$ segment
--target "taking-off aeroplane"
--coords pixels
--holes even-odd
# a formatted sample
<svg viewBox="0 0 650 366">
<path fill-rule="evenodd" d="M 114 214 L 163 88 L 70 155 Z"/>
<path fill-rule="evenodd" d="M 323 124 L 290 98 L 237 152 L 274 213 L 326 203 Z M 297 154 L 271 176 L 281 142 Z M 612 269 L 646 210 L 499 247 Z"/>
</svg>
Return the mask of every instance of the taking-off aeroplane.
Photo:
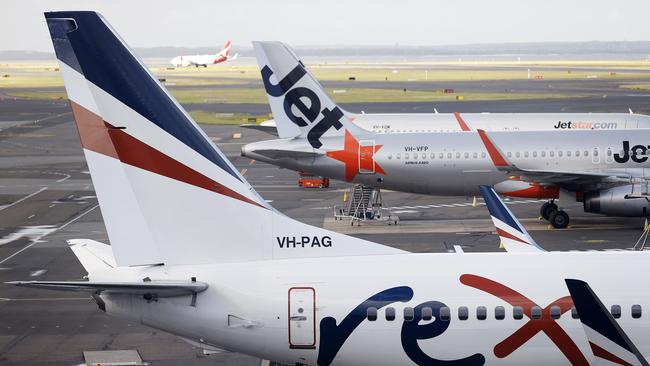
<svg viewBox="0 0 650 366">
<path fill-rule="evenodd" d="M 201 66 L 206 67 L 211 64 L 216 64 L 221 63 L 227 61 L 234 61 L 238 56 L 237 52 L 232 58 L 230 55 L 231 45 L 232 45 L 229 39 L 224 45 L 222 49 L 219 53 L 215 54 L 197 55 L 191 55 L 177 56 L 173 58 L 170 62 L 174 67 L 184 67 L 193 66 L 197 67 Z"/>
<path fill-rule="evenodd" d="M 279 139 L 251 143 L 242 147 L 242 155 L 281 167 L 380 188 L 433 195 L 476 195 L 480 185 L 492 185 L 499 194 L 550 200 L 540 208 L 540 214 L 558 229 L 569 225 L 569 215 L 552 200 L 560 198 L 559 202 L 583 201 L 585 211 L 615 216 L 646 216 L 650 214 L 648 195 L 649 176 L 650 128 L 539 130 L 504 131 L 464 128 L 460 132 L 379 133 L 365 130 L 353 122 L 358 117 L 343 110 L 332 100 L 291 49 L 279 42 L 253 42 L 268 98 L 280 136 L 291 129 L 294 133 Z"/>
<path fill-rule="evenodd" d="M 610 307 L 617 323 L 642 355 L 650 353 L 649 318 L 642 310 L 650 305 L 650 290 L 635 280 L 650 276 L 650 252 L 533 252 L 527 253 L 415 254 L 303 224 L 276 211 L 259 195 L 98 14 L 93 12 L 53 12 L 45 14 L 111 245 L 83 239 L 69 241 L 72 249 L 88 273 L 88 281 L 27 281 L 14 284 L 62 290 L 87 291 L 107 314 L 127 318 L 177 335 L 203 348 L 222 348 L 289 365 L 580 365 L 595 364 L 598 356 L 577 317 L 565 279 L 577 279 L 589 284 L 602 303 Z M 616 336 L 594 325 L 607 358 L 634 363 L 634 358 L 616 348 Z"/>
</svg>

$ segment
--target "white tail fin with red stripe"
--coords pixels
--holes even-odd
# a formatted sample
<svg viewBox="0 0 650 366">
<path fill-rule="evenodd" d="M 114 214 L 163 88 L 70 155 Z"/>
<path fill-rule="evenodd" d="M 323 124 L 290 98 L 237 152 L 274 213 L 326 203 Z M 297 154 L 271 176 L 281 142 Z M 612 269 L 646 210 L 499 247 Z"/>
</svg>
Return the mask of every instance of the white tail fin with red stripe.
<svg viewBox="0 0 650 366">
<path fill-rule="evenodd" d="M 480 190 L 483 197 L 503 246 L 509 252 L 539 252 L 544 250 L 538 245 L 495 192 L 493 188 L 486 186 L 481 186 Z"/>
<path fill-rule="evenodd" d="M 140 61 L 99 14 L 92 12 L 54 12 L 45 14 L 69 97 L 117 265 L 124 266 L 159 264 L 191 264 L 259 260 L 277 258 L 399 253 L 398 250 L 302 224 L 274 211 L 253 189 L 237 170 Z"/>
<path fill-rule="evenodd" d="M 649 366 L 647 361 L 588 284 L 584 281 L 573 279 L 566 279 L 565 281 L 586 335 L 595 360 L 595 365 L 622 365 Z"/>
</svg>

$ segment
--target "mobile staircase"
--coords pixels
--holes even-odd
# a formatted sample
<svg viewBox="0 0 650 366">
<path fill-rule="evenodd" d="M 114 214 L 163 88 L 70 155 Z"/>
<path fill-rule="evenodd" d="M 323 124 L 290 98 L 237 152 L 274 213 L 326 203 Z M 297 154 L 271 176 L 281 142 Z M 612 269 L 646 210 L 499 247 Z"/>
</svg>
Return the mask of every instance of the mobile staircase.
<svg viewBox="0 0 650 366">
<path fill-rule="evenodd" d="M 373 221 L 378 222 L 385 222 L 390 225 L 399 223 L 399 217 L 391 214 L 390 210 L 383 209 L 382 202 L 382 197 L 380 189 L 366 186 L 359 184 L 355 184 L 344 197 L 344 205 L 334 207 L 335 210 L 334 215 L 335 220 L 341 220 L 348 219 L 353 227 L 356 222 L 358 226 L 363 222 Z"/>
</svg>

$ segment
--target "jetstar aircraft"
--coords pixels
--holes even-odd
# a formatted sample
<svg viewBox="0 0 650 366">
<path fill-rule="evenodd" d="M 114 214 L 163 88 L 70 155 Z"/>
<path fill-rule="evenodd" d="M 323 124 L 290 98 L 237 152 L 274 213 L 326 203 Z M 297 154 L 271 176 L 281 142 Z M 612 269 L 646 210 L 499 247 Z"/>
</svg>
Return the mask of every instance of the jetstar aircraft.
<svg viewBox="0 0 650 366">
<path fill-rule="evenodd" d="M 239 54 L 236 54 L 231 58 L 230 53 L 232 43 L 229 39 L 224 45 L 222 50 L 218 54 L 195 55 L 176 56 L 169 62 L 175 67 L 183 67 L 194 66 L 198 68 L 200 66 L 206 67 L 210 64 L 217 64 L 222 62 L 235 60 Z M 609 123 L 617 123 L 615 122 L 606 122 Z"/>
<path fill-rule="evenodd" d="M 101 16 L 93 12 L 54 12 L 45 14 L 111 245 L 88 240 L 71 240 L 71 248 L 88 272 L 88 281 L 27 281 L 14 284 L 51 289 L 85 291 L 91 294 L 101 310 L 177 335 L 201 347 L 226 349 L 289 365 L 587 365 L 595 360 L 580 321 L 569 316 L 573 304 L 563 280 L 569 278 L 587 281 L 605 305 L 617 305 L 622 310 L 618 323 L 644 356 L 650 352 L 649 317 L 641 311 L 650 307 L 650 290 L 633 279 L 650 276 L 649 252 L 590 252 L 415 254 L 300 223 L 274 210 L 249 184 L 134 55 Z"/>
<path fill-rule="evenodd" d="M 491 185 L 501 194 L 513 196 L 555 200 L 562 194 L 562 201 L 583 200 L 585 211 L 618 216 L 647 216 L 650 203 L 646 200 L 648 180 L 650 129 L 515 131 L 467 131 L 451 133 L 422 133 L 391 134 L 375 133 L 362 129 L 351 121 L 355 119 L 335 104 L 289 48 L 278 42 L 259 42 L 254 45 L 264 84 L 279 131 L 285 127 L 299 132 L 293 137 L 252 143 L 242 147 L 242 155 L 282 167 L 376 187 L 408 192 L 439 195 L 477 195 L 479 185 Z M 541 209 L 541 215 L 558 228 L 567 227 L 570 217 L 550 200 Z"/>
</svg>

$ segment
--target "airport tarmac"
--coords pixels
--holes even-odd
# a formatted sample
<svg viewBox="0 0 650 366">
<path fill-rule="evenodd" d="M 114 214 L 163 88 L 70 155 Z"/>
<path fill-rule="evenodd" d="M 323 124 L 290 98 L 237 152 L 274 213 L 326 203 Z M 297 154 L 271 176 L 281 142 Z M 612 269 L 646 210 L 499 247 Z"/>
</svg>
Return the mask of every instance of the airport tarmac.
<svg viewBox="0 0 650 366">
<path fill-rule="evenodd" d="M 7 99 L 0 102 L 0 157 L 0 283 L 13 280 L 79 280 L 86 274 L 64 241 L 75 238 L 86 238 L 107 242 L 107 236 L 73 122 L 66 103 Z M 334 181 L 329 189 L 301 189 L 296 185 L 297 173 L 240 157 L 241 144 L 268 138 L 263 132 L 243 130 L 236 126 L 203 125 L 204 129 L 261 195 L 279 210 L 291 217 L 313 225 L 322 226 L 414 252 L 451 252 L 456 244 L 468 251 L 500 251 L 487 211 L 483 206 L 473 207 L 471 197 L 437 197 L 383 191 L 384 204 L 400 217 L 401 223 L 396 226 L 369 224 L 352 227 L 346 222 L 333 222 L 334 205 L 341 204 L 343 193 L 350 186 Z M 0 363 L 8 365 L 70 365 L 83 363 L 83 351 L 136 349 L 142 359 L 152 365 L 256 365 L 257 359 L 227 352 L 209 356 L 174 336 L 134 323 L 109 317 L 97 309 L 93 301 L 83 294 L 54 292 L 0 285 Z M 532 200 L 510 200 L 510 207 L 529 229 L 536 240 L 548 250 L 621 250 L 631 247 L 641 233 L 642 220 L 601 217 L 583 213 L 580 204 L 572 204 L 567 207 L 572 219 L 572 228 L 555 231 L 537 219 L 540 202 Z M 613 99 L 604 97 L 591 111 L 607 111 Z M 458 102 L 456 110 L 464 112 L 469 104 Z M 650 106 L 650 96 L 631 100 L 643 100 Z M 234 132 L 243 132 L 242 138 L 233 138 Z M 504 104 L 511 107 L 520 102 L 509 101 Z M 370 105 L 368 109 L 385 107 Z M 545 101 L 536 101 L 541 107 Z"/>
</svg>

